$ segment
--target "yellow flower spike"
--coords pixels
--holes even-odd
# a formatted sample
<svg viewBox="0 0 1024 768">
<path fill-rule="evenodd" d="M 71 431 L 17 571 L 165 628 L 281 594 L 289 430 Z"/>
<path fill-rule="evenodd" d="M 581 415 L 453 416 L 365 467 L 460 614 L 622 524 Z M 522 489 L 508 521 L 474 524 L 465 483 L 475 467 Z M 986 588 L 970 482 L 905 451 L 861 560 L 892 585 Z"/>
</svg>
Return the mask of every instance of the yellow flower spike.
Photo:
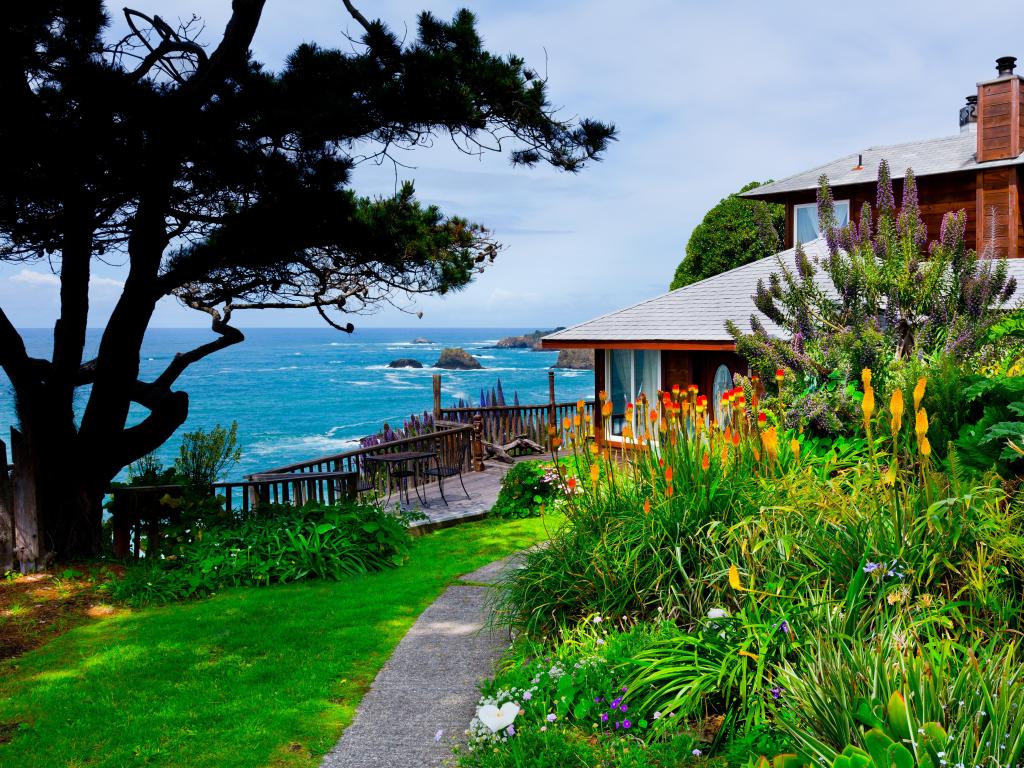
<svg viewBox="0 0 1024 768">
<path fill-rule="evenodd" d="M 743 591 L 744 589 L 740 581 L 738 569 L 735 565 L 730 565 L 728 573 L 728 576 L 730 587 L 738 591 Z"/>
<path fill-rule="evenodd" d="M 579 413 L 577 413 L 573 418 L 573 422 L 574 426 L 578 427 L 580 426 L 582 421 Z"/>
<path fill-rule="evenodd" d="M 571 427 L 571 422 L 569 418 L 568 417 L 564 417 L 562 422 L 562 426 L 564 430 L 568 431 Z"/>
<path fill-rule="evenodd" d="M 581 399 L 577 401 L 577 410 L 581 415 L 585 410 L 585 401 Z"/>
<path fill-rule="evenodd" d="M 601 412 L 604 417 L 609 417 L 612 413 L 613 407 L 611 402 L 606 401 L 603 397 L 604 402 L 602 406 Z"/>
<path fill-rule="evenodd" d="M 761 432 L 761 440 L 765 451 L 765 455 L 771 460 L 776 460 L 778 451 L 778 435 L 776 426 L 773 426 Z"/>
<path fill-rule="evenodd" d="M 862 369 L 861 376 L 862 381 L 865 389 L 871 388 L 872 372 L 870 368 L 866 367 Z"/>
<path fill-rule="evenodd" d="M 604 390 L 600 390 L 598 395 L 599 399 L 602 403 L 606 401 L 608 396 L 606 391 Z"/>
<path fill-rule="evenodd" d="M 633 431 L 631 426 L 627 424 L 622 429 L 621 438 L 628 440 L 633 438 Z"/>
<path fill-rule="evenodd" d="M 915 432 L 919 442 L 926 434 L 928 430 L 928 422 L 927 413 L 925 408 L 921 408 L 916 412 L 915 423 Z"/>
<path fill-rule="evenodd" d="M 926 385 L 926 377 L 920 377 L 916 385 L 913 394 L 915 412 L 920 408 L 920 404 L 924 397 Z"/>
<path fill-rule="evenodd" d="M 920 446 L 920 450 L 921 454 L 925 457 L 929 457 L 931 453 L 931 448 L 930 443 L 926 435 L 921 439 Z"/>
<path fill-rule="evenodd" d="M 889 407 L 891 415 L 891 431 L 893 435 L 898 434 L 901 428 L 904 409 L 904 401 L 901 389 L 895 389 L 891 396 Z"/>
<path fill-rule="evenodd" d="M 596 463 L 592 463 L 590 470 L 590 475 L 592 482 L 596 485 L 599 479 L 600 475 L 600 466 Z"/>
<path fill-rule="evenodd" d="M 866 427 L 868 425 L 873 414 L 875 405 L 874 391 L 869 383 L 865 389 L 862 401 L 862 408 L 865 425 Z"/>
<path fill-rule="evenodd" d="M 590 450 L 591 454 L 596 456 L 598 454 L 599 450 L 598 445 L 595 443 L 591 443 L 590 446 Z"/>
<path fill-rule="evenodd" d="M 790 448 L 795 460 L 799 461 L 800 455 L 800 449 L 801 447 L 799 441 L 793 437 L 790 442 Z"/>
</svg>

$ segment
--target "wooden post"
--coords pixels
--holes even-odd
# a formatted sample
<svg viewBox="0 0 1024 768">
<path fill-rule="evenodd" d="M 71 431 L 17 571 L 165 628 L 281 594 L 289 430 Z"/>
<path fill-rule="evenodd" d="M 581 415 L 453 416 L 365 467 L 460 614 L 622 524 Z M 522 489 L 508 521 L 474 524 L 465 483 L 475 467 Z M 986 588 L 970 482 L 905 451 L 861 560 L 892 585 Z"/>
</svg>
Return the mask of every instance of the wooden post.
<svg viewBox="0 0 1024 768">
<path fill-rule="evenodd" d="M 22 433 L 11 427 L 11 445 L 14 468 L 12 477 L 14 530 L 15 534 L 14 553 L 19 563 L 21 572 L 25 573 L 36 570 L 43 565 L 40 545 L 38 512 L 33 471 L 34 462 L 28 460 L 25 442 Z"/>
<path fill-rule="evenodd" d="M 440 418 L 441 414 L 441 374 L 434 374 L 432 378 L 433 388 L 433 415 L 435 420 Z"/>
<path fill-rule="evenodd" d="M 557 427 L 556 420 L 556 415 L 555 382 L 555 372 L 551 369 L 548 373 L 549 381 L 549 427 Z"/>
<path fill-rule="evenodd" d="M 471 441 L 473 471 L 484 471 L 483 455 L 484 455 L 482 436 L 483 432 L 483 417 L 479 412 L 474 414 L 472 422 L 473 428 Z"/>
<path fill-rule="evenodd" d="M 5 443 L 0 439 L 0 572 L 13 571 L 14 536 L 13 499 L 8 467 L 6 447 Z"/>
</svg>

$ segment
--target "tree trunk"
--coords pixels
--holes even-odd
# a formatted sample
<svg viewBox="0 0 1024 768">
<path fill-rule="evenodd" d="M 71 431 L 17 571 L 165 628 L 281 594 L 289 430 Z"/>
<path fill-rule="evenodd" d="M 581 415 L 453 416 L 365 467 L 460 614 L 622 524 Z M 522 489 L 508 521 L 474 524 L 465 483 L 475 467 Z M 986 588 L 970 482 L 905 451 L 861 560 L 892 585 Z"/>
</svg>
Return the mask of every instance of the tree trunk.
<svg viewBox="0 0 1024 768">
<path fill-rule="evenodd" d="M 45 409 L 46 398 L 39 398 L 31 409 L 20 401 L 21 438 L 15 454 L 16 490 L 26 508 L 33 507 L 39 534 L 37 544 L 38 553 L 36 566 L 55 557 L 61 560 L 97 556 L 100 552 L 103 496 L 112 476 L 102 470 L 97 457 L 83 458 L 77 450 L 78 441 L 73 417 L 56 409 Z"/>
</svg>

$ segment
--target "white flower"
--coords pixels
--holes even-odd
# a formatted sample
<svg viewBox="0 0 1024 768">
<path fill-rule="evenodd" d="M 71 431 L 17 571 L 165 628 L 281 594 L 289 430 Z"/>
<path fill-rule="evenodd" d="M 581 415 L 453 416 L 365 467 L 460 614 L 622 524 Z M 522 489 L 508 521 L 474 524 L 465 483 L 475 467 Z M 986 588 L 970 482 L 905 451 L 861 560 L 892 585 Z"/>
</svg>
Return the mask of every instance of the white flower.
<svg viewBox="0 0 1024 768">
<path fill-rule="evenodd" d="M 603 618 L 599 615 L 597 615 L 593 617 L 592 621 L 594 624 L 598 624 L 602 622 Z"/>
<path fill-rule="evenodd" d="M 655 711 L 653 715 L 653 719 L 658 720 L 656 719 L 660 719 L 662 715 L 659 711 Z"/>
<path fill-rule="evenodd" d="M 693 749 L 691 753 L 691 754 L 696 757 L 700 757 L 702 753 L 700 749 Z"/>
</svg>

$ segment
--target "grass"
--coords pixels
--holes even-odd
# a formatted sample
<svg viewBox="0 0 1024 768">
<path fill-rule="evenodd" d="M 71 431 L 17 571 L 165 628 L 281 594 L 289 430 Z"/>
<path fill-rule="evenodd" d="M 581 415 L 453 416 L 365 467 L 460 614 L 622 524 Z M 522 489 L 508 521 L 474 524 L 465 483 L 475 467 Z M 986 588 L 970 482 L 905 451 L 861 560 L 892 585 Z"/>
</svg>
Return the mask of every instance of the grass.
<svg viewBox="0 0 1024 768">
<path fill-rule="evenodd" d="M 548 537 L 541 519 L 488 521 L 438 531 L 415 540 L 410 561 L 402 568 L 346 580 L 230 590 L 206 600 L 122 613 L 76 628 L 32 652 L 0 664 L 0 743 L 0 766 L 31 765 L 35 768 L 140 765 L 244 767 L 249 766 L 312 766 L 333 746 L 380 667 L 422 610 L 462 574 Z"/>
</svg>

